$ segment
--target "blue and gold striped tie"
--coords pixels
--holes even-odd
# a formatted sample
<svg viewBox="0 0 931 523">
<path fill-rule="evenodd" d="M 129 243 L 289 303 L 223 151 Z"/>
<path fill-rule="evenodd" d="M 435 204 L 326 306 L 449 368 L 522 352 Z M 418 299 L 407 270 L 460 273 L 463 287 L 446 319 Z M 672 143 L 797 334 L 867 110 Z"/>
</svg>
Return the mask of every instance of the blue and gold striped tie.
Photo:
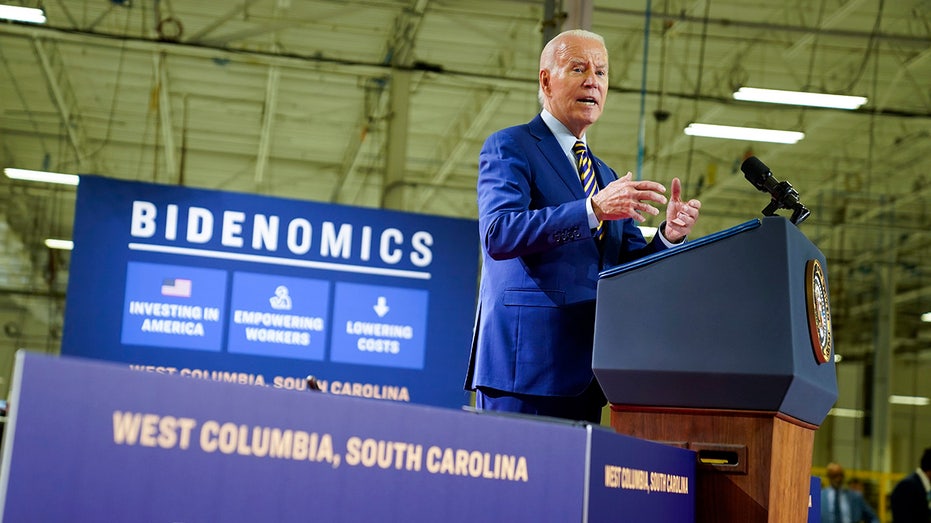
<svg viewBox="0 0 931 523">
<path fill-rule="evenodd" d="M 577 159 L 576 163 L 582 184 L 586 197 L 590 197 L 598 192 L 598 187 L 590 156 L 584 142 L 580 141 L 576 141 L 573 147 L 573 151 Z M 600 240 L 603 236 L 604 232 L 603 222 L 600 220 L 594 235 L 596 239 Z"/>
</svg>

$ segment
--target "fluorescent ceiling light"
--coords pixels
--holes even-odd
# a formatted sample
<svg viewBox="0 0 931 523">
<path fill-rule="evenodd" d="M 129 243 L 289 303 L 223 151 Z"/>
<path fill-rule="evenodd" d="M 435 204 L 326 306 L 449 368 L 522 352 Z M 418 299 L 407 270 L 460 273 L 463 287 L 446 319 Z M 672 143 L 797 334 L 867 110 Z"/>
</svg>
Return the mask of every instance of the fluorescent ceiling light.
<svg viewBox="0 0 931 523">
<path fill-rule="evenodd" d="M 0 5 L 0 19 L 43 24 L 47 21 L 42 9 L 24 7 L 7 5 Z"/>
<path fill-rule="evenodd" d="M 837 408 L 833 408 L 829 410 L 829 415 L 837 417 L 851 418 L 858 419 L 864 417 L 864 411 L 857 409 Z"/>
<path fill-rule="evenodd" d="M 918 406 L 926 406 L 931 404 L 931 398 L 918 396 L 890 395 L 889 400 L 891 404 Z"/>
<path fill-rule="evenodd" d="M 729 126 L 695 123 L 691 123 L 684 131 L 686 135 L 740 140 L 770 142 L 789 144 L 793 144 L 804 138 L 805 134 L 801 132 L 754 128 Z"/>
<path fill-rule="evenodd" d="M 10 168 L 4 168 L 4 174 L 8 177 L 12 179 L 70 185 L 77 186 L 80 179 L 78 175 L 57 173 L 52 172 L 38 171 Z"/>
<path fill-rule="evenodd" d="M 45 244 L 48 248 L 52 249 L 69 250 L 73 250 L 73 241 L 69 240 L 55 239 L 50 238 L 45 240 Z"/>
<path fill-rule="evenodd" d="M 858 108 L 867 102 L 867 98 L 860 96 L 853 96 L 803 92 L 743 87 L 732 94 L 736 100 L 796 105 L 822 107 L 851 110 Z"/>
</svg>

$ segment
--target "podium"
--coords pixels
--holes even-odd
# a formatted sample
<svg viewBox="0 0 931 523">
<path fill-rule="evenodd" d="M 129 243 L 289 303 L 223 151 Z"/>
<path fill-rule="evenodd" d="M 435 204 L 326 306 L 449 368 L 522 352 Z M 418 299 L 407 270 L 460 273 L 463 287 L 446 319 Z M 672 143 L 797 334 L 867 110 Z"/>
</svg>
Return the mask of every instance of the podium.
<svg viewBox="0 0 931 523">
<path fill-rule="evenodd" d="M 776 216 L 753 221 L 603 272 L 598 283 L 593 362 L 593 370 L 611 406 L 611 426 L 619 433 L 691 449 L 697 455 L 696 521 L 786 522 L 806 520 L 814 433 L 838 397 L 833 352 L 824 255 L 789 220 Z"/>
</svg>

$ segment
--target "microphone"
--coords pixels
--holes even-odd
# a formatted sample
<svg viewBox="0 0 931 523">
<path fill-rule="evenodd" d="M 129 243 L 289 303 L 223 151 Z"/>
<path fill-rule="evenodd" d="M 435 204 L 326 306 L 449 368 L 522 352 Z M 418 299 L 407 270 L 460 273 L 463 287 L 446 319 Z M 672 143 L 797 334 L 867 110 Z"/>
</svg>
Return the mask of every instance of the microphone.
<svg viewBox="0 0 931 523">
<path fill-rule="evenodd" d="M 317 391 L 323 391 L 317 379 L 314 375 L 308 375 L 305 379 L 306 387 L 308 391 L 316 392 Z"/>
<path fill-rule="evenodd" d="M 742 164 L 740 168 L 746 179 L 758 189 L 771 195 L 772 199 L 770 203 L 762 212 L 765 216 L 772 216 L 776 215 L 775 211 L 780 208 L 793 210 L 790 220 L 793 224 L 798 225 L 810 215 L 810 211 L 799 201 L 799 193 L 786 181 L 778 181 L 767 166 L 755 156 L 749 156 Z"/>
</svg>

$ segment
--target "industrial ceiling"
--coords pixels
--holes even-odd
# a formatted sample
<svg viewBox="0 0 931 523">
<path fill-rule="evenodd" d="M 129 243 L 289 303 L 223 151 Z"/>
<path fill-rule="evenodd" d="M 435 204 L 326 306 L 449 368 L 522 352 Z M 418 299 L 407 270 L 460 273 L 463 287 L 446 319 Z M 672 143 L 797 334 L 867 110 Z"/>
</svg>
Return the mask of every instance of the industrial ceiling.
<svg viewBox="0 0 931 523">
<path fill-rule="evenodd" d="M 771 199 L 746 181 L 738 167 L 751 154 L 769 166 L 778 180 L 790 182 L 812 214 L 799 227 L 826 255 L 836 350 L 890 394 L 931 396 L 931 324 L 919 320 L 931 307 L 931 5 L 930 0 L 667 0 L 663 1 L 423 0 L 16 0 L 6 3 L 45 8 L 46 24 L 0 22 L 0 166 L 58 171 L 368 207 L 387 207 L 419 213 L 476 218 L 477 155 L 483 141 L 494 130 L 528 121 L 539 111 L 536 95 L 539 51 L 546 35 L 558 27 L 585 26 L 605 36 L 610 56 L 610 91 L 604 115 L 588 132 L 592 150 L 614 168 L 668 184 L 675 175 L 684 181 L 684 196 L 703 201 L 696 238 L 757 218 Z M 76 189 L 0 178 L 0 335 L 7 372 L 15 348 L 58 352 L 68 271 L 69 253 L 44 247 L 46 237 L 70 239 Z M 741 86 L 866 96 L 868 104 L 851 111 L 734 101 L 730 93 Z M 803 131 L 805 138 L 793 145 L 686 136 L 682 130 L 691 122 Z M 861 408 L 866 391 L 840 400 Z"/>
</svg>

